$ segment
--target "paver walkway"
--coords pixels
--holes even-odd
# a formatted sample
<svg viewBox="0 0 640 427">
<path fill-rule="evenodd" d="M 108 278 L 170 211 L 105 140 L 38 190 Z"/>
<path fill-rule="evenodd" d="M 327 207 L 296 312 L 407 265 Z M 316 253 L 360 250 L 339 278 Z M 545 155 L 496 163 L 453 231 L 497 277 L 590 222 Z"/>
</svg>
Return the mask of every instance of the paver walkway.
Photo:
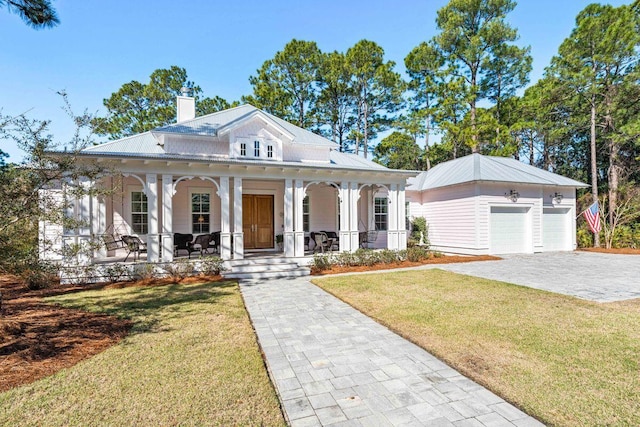
<svg viewBox="0 0 640 427">
<path fill-rule="evenodd" d="M 543 425 L 494 394 L 460 374 L 422 349 L 402 338 L 309 282 L 307 278 L 242 282 L 240 288 L 286 414 L 292 426 L 398 426 L 402 425 L 455 426 L 537 426 Z"/>
</svg>

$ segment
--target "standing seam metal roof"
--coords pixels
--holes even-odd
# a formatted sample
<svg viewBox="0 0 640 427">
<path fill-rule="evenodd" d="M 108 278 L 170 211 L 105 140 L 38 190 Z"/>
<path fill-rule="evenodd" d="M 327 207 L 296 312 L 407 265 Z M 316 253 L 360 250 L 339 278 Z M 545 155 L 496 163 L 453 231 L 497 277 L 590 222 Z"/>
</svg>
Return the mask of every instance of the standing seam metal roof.
<svg viewBox="0 0 640 427">
<path fill-rule="evenodd" d="M 408 179 L 409 190 L 421 191 L 477 181 L 505 182 L 574 187 L 589 187 L 586 184 L 521 162 L 512 158 L 485 156 L 475 153 L 464 157 L 439 164 L 428 171 L 423 172 L 416 177 Z"/>
</svg>

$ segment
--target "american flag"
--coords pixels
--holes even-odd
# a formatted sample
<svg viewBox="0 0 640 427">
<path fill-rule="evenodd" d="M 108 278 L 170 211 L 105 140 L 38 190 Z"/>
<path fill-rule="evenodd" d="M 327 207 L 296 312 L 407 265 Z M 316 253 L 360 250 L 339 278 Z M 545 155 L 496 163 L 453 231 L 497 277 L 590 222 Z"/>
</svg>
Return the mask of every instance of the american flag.
<svg viewBox="0 0 640 427">
<path fill-rule="evenodd" d="M 598 202 L 594 202 L 590 207 L 583 212 L 583 214 L 588 224 L 590 229 L 594 234 L 599 233 L 601 229 L 600 216 Z"/>
</svg>

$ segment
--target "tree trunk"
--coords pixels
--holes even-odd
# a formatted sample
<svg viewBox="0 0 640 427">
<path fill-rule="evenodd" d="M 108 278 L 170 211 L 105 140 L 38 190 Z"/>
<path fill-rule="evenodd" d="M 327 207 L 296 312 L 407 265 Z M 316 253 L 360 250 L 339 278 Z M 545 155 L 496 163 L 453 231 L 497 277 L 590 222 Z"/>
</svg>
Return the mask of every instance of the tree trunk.
<svg viewBox="0 0 640 427">
<path fill-rule="evenodd" d="M 620 147 L 611 135 L 608 143 L 609 153 L 608 184 L 609 207 L 608 205 L 608 216 L 607 220 L 609 224 L 609 229 L 613 230 L 616 219 L 616 215 L 618 202 L 618 193 L 620 173 L 619 159 Z M 611 91 L 615 89 L 610 87 L 606 98 L 606 104 L 605 127 L 612 135 L 615 130 L 613 120 L 611 108 L 612 104 L 611 100 L 612 96 Z M 605 242 L 608 249 L 611 247 L 612 237 Z"/>
<path fill-rule="evenodd" d="M 472 93 L 472 98 L 470 102 L 470 119 L 472 131 L 472 153 L 478 153 L 478 141 L 476 119 L 476 72 L 472 69 L 471 87 Z"/>
<path fill-rule="evenodd" d="M 431 115 L 427 115 L 426 121 L 425 140 L 425 154 L 426 168 L 428 171 L 431 167 L 431 165 L 429 155 L 429 150 L 430 146 L 429 145 L 430 127 Z M 428 103 L 427 106 L 428 108 Z"/>
<path fill-rule="evenodd" d="M 591 171 L 592 193 L 593 202 L 598 202 L 598 188 L 597 165 L 596 138 L 596 97 L 594 93 L 591 98 L 591 107 L 590 130 Z M 600 238 L 599 233 L 594 233 L 594 247 L 600 247 Z"/>
<path fill-rule="evenodd" d="M 364 108 L 364 118 L 363 116 L 364 121 L 363 142 L 363 148 L 364 156 L 365 160 L 367 158 L 368 144 L 368 104 L 366 100 L 365 99 Z"/>
</svg>

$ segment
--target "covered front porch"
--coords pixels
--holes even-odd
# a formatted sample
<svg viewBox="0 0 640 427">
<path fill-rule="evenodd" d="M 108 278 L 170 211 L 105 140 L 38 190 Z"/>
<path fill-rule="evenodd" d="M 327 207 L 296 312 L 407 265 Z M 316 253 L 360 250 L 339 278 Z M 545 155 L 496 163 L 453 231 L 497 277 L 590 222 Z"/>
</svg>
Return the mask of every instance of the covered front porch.
<svg viewBox="0 0 640 427">
<path fill-rule="evenodd" d="M 213 235 L 205 251 L 228 261 L 276 254 L 286 258 L 301 258 L 325 250 L 354 251 L 360 247 L 399 249 L 406 248 L 404 177 L 387 173 L 388 182 L 381 181 L 381 173 L 326 170 L 311 168 L 258 167 L 221 165 L 192 162 L 162 162 L 157 165 L 147 161 L 126 161 L 121 173 L 93 182 L 82 182 L 87 186 L 100 186 L 109 190 L 109 197 L 85 196 L 73 201 L 70 213 L 77 216 L 87 227 L 63 231 L 59 246 L 80 245 L 84 242 L 98 242 L 106 235 L 120 241 L 124 235 L 138 237 L 147 248 L 140 258 L 148 262 L 171 262 L 175 257 L 194 256 L 177 245 L 176 235 L 187 235 L 195 241 L 198 236 Z M 123 251 L 110 250 L 103 245 L 96 245 L 88 259 L 77 259 L 77 263 L 122 262 Z M 325 247 L 318 246 L 314 237 L 321 232 L 333 235 L 336 244 Z M 160 173 L 157 167 L 150 171 L 151 165 L 171 169 L 173 173 Z"/>
</svg>

